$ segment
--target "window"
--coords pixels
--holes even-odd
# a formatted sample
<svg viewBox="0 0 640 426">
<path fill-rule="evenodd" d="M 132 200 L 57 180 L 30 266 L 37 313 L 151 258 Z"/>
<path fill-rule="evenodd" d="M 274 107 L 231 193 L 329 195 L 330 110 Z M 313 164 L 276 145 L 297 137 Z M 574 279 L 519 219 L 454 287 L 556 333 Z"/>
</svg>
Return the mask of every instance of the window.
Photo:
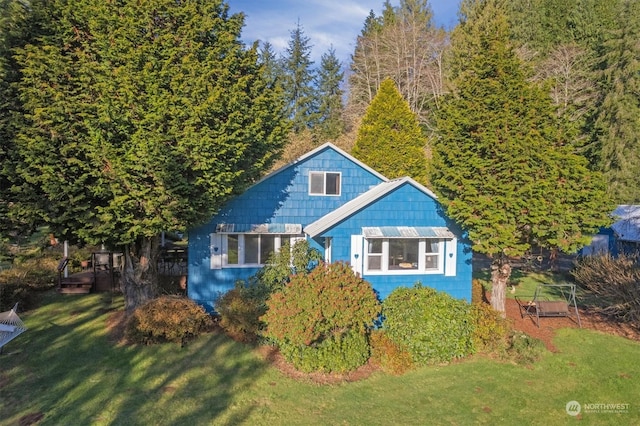
<svg viewBox="0 0 640 426">
<path fill-rule="evenodd" d="M 367 249 L 368 253 L 367 258 L 367 269 L 372 270 L 382 270 L 382 239 L 371 239 L 366 241 L 368 246 Z"/>
<path fill-rule="evenodd" d="M 430 240 L 426 240 L 425 255 L 425 270 L 437 270 L 439 265 L 439 245 L 437 241 Z"/>
<path fill-rule="evenodd" d="M 365 271 L 370 273 L 385 272 L 409 273 L 422 272 L 442 273 L 444 269 L 443 255 L 444 243 L 440 239 L 410 238 L 366 238 L 365 243 Z"/>
<path fill-rule="evenodd" d="M 229 266 L 249 266 L 264 265 L 268 260 L 271 253 L 279 250 L 282 244 L 288 241 L 294 244 L 296 240 L 304 237 L 300 235 L 286 235 L 249 233 L 247 234 L 223 234 L 222 238 L 223 254 L 224 258 L 222 264 Z"/>
<path fill-rule="evenodd" d="M 240 240 L 238 235 L 231 234 L 227 236 L 227 242 L 228 246 L 227 251 L 227 264 L 239 264 L 239 255 L 238 251 L 239 245 L 238 241 Z"/>
<path fill-rule="evenodd" d="M 337 172 L 309 172 L 309 194 L 314 195 L 341 195 L 341 174 Z"/>
<path fill-rule="evenodd" d="M 389 256 L 387 264 L 389 269 L 418 269 L 419 247 L 419 240 L 415 239 L 391 239 L 389 242 Z"/>
</svg>

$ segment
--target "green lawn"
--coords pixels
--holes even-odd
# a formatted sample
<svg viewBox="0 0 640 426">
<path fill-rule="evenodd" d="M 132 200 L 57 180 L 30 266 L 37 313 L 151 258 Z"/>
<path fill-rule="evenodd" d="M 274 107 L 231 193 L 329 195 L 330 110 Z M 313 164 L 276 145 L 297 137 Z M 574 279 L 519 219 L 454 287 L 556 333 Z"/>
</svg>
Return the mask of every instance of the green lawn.
<svg viewBox="0 0 640 426">
<path fill-rule="evenodd" d="M 117 346 L 109 342 L 105 325 L 109 312 L 122 307 L 122 300 L 111 301 L 109 295 L 65 296 L 51 294 L 39 309 L 21 314 L 30 329 L 6 346 L 0 358 L 0 425 L 17 425 L 23 416 L 42 414 L 41 425 L 398 425 L 453 424 L 556 425 L 575 424 L 579 419 L 566 414 L 566 403 L 574 400 L 593 410 L 596 404 L 630 404 L 624 413 L 582 412 L 580 424 L 640 424 L 640 343 L 579 329 L 562 329 L 555 342 L 559 353 L 548 353 L 530 368 L 477 357 L 450 365 L 421 368 L 398 377 L 377 373 L 363 381 L 333 385 L 322 385 L 290 379 L 268 364 L 247 347 L 219 335 L 205 335 L 184 348 L 174 344 L 145 347 Z"/>
</svg>

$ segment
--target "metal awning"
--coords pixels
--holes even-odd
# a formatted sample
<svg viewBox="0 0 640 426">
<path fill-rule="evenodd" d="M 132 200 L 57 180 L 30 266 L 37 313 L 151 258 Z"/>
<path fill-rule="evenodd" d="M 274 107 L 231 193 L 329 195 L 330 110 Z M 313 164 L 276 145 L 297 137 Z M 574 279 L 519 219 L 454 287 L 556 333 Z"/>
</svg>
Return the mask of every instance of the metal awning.
<svg viewBox="0 0 640 426">
<path fill-rule="evenodd" d="M 216 233 L 252 233 L 275 234 L 302 234 L 302 224 L 297 224 L 269 223 L 265 224 L 248 224 L 226 223 L 218 223 L 216 226 Z"/>
<path fill-rule="evenodd" d="M 384 227 L 363 227 L 362 231 L 365 238 L 431 238 L 452 239 L 456 237 L 447 227 L 419 227 L 397 226 L 386 226 Z"/>
</svg>

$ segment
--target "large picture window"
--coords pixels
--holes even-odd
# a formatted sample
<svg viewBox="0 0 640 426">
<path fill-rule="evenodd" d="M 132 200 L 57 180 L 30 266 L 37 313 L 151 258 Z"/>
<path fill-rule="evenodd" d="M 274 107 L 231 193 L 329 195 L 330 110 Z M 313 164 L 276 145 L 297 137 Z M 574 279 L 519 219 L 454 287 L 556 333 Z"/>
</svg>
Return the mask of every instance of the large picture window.
<svg viewBox="0 0 640 426">
<path fill-rule="evenodd" d="M 341 195 L 341 174 L 337 172 L 309 172 L 309 194 L 314 195 Z"/>
<path fill-rule="evenodd" d="M 444 269 L 443 255 L 444 243 L 441 239 L 409 238 L 366 238 L 365 243 L 365 271 L 371 273 L 382 272 L 413 273 L 417 272 L 432 273 L 442 273 Z"/>
<path fill-rule="evenodd" d="M 222 264 L 228 266 L 253 266 L 266 264 L 270 256 L 274 251 L 278 251 L 284 242 L 291 242 L 292 245 L 297 239 L 304 238 L 303 236 L 268 234 L 261 234 L 250 233 L 246 234 L 224 234 L 223 237 L 222 247 L 223 259 Z"/>
</svg>

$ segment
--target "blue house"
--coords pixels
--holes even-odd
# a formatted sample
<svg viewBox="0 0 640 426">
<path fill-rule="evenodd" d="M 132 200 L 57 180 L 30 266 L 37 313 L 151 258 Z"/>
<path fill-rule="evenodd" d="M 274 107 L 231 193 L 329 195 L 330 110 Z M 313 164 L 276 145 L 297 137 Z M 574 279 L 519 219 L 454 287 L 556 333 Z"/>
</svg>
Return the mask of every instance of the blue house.
<svg viewBox="0 0 640 426">
<path fill-rule="evenodd" d="M 640 205 L 618 205 L 611 215 L 615 221 L 610 227 L 601 229 L 592 239 L 590 245 L 582 248 L 580 252 L 581 256 L 586 256 L 602 254 L 609 254 L 613 256 L 617 256 L 621 253 L 629 255 L 639 254 L 640 250 Z"/>
<path fill-rule="evenodd" d="M 246 280 L 261 268 L 271 252 L 279 250 L 283 243 L 303 239 L 322 253 L 326 262 L 346 261 L 353 270 L 370 283 L 382 299 L 398 286 L 412 287 L 418 281 L 424 285 L 447 292 L 457 298 L 471 300 L 472 256 L 470 244 L 457 225 L 447 218 L 434 194 L 426 188 L 408 177 L 390 180 L 329 142 L 313 150 L 286 166 L 272 173 L 229 202 L 208 223 L 189 231 L 188 296 L 210 310 L 218 296 L 233 288 L 237 280 Z"/>
</svg>

